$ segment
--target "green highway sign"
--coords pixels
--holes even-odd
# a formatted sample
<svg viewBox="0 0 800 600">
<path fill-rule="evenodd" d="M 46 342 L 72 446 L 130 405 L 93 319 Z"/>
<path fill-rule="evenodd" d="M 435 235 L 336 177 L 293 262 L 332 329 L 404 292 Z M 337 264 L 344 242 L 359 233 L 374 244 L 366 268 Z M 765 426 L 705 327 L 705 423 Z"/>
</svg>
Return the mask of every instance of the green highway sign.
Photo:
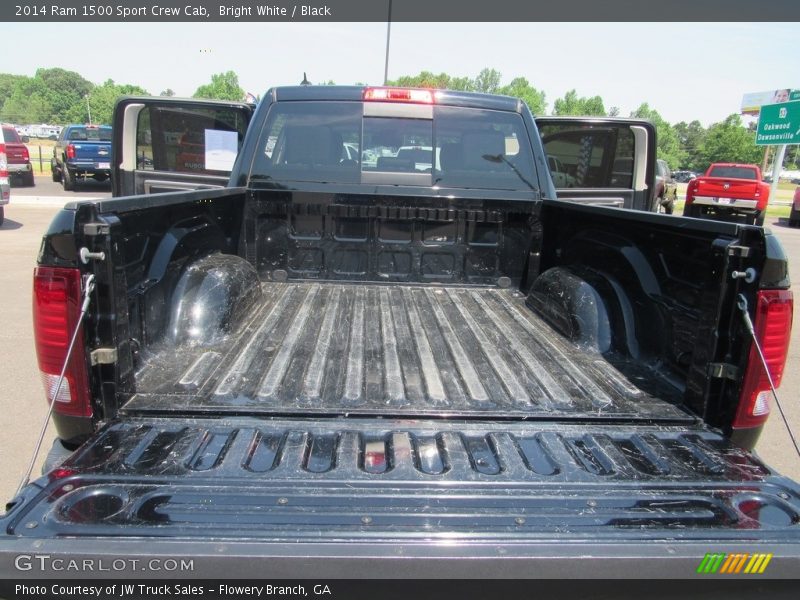
<svg viewBox="0 0 800 600">
<path fill-rule="evenodd" d="M 777 104 L 761 105 L 756 137 L 756 145 L 771 145 L 800 144 L 800 100 Z"/>
</svg>

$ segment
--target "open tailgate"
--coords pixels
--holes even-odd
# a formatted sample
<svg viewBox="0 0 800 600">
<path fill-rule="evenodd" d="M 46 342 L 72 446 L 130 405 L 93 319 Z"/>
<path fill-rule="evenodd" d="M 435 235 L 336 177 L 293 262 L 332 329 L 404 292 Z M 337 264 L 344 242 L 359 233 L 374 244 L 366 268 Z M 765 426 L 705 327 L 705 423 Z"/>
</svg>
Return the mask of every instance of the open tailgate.
<svg viewBox="0 0 800 600">
<path fill-rule="evenodd" d="M 17 552 L 38 548 L 77 556 L 187 553 L 212 560 L 203 576 L 230 574 L 230 557 L 259 561 L 262 575 L 306 576 L 311 564 L 319 577 L 373 561 L 372 577 L 397 573 L 387 564 L 404 557 L 419 576 L 436 571 L 422 559 L 474 558 L 457 567 L 460 576 L 475 576 L 504 558 L 525 559 L 505 562 L 503 576 L 558 576 L 558 569 L 578 569 L 579 558 L 624 562 L 624 569 L 641 568 L 640 575 L 693 574 L 708 551 L 772 552 L 771 573 L 795 569 L 800 552 L 800 490 L 795 483 L 774 473 L 750 453 L 732 446 L 716 433 L 685 426 L 562 425 L 553 423 L 420 421 L 379 419 L 314 421 L 245 418 L 205 419 L 131 417 L 105 427 L 58 469 L 28 486 L 0 522 L 6 534 L 0 540 L 0 564 L 6 565 Z M 287 564 L 286 556 L 306 559 Z"/>
</svg>

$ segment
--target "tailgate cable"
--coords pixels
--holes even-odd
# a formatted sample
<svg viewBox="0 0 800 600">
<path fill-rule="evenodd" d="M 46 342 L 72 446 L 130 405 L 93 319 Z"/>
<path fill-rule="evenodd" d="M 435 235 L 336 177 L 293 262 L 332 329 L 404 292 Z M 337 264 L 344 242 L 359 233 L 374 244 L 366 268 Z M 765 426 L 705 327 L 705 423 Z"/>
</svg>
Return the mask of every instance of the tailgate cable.
<svg viewBox="0 0 800 600">
<path fill-rule="evenodd" d="M 64 363 L 54 392 L 53 397 L 41 428 L 38 440 L 34 449 L 33 456 L 16 492 L 15 497 L 19 495 L 23 488 L 28 484 L 38 455 L 41 449 L 46 431 L 54 409 L 55 403 L 63 383 L 67 367 L 69 363 L 82 322 L 88 310 L 91 298 L 90 295 L 95 286 L 94 281 L 94 275 L 90 274 L 85 278 L 84 286 L 83 299 L 79 316 L 69 345 Z"/>
<path fill-rule="evenodd" d="M 753 324 L 748 311 L 748 304 L 744 295 L 740 293 L 738 297 L 737 305 L 742 314 L 745 325 L 757 351 L 766 374 L 777 407 L 796 452 L 800 457 L 800 448 L 786 417 L 778 397 L 774 383 L 760 344 L 755 333 Z"/>
</svg>

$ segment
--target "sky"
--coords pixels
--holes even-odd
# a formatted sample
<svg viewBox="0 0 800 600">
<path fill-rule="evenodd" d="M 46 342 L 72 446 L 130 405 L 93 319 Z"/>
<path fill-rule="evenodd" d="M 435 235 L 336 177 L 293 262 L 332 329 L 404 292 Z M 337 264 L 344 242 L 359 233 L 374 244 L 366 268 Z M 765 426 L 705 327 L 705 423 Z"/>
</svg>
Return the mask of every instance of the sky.
<svg viewBox="0 0 800 600">
<path fill-rule="evenodd" d="M 520 75 L 546 94 L 549 113 L 555 100 L 574 88 L 580 96 L 601 95 L 607 108 L 617 106 L 624 117 L 645 101 L 671 123 L 698 120 L 705 126 L 738 112 L 743 93 L 800 87 L 800 23 L 392 23 L 388 78 L 416 74 L 423 70 L 473 77 L 487 66 L 502 73 L 502 85 Z M 190 96 L 215 73 L 234 70 L 244 90 L 259 95 L 271 86 L 300 83 L 306 71 L 311 82 L 382 84 L 384 72 L 387 28 L 385 23 L 291 23 L 1 23 L 0 30 L 6 48 L 26 48 L 8 56 L 0 71 L 32 76 L 38 67 L 72 69 L 98 85 L 106 80 L 139 85 L 155 95 L 170 87 L 178 96 Z"/>
</svg>

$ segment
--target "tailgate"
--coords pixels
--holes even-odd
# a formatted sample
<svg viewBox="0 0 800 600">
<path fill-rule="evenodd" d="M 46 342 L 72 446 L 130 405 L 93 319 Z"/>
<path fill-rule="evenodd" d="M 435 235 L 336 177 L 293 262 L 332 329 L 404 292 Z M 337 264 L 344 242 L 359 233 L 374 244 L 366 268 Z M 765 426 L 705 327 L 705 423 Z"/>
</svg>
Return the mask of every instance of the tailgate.
<svg viewBox="0 0 800 600">
<path fill-rule="evenodd" d="M 22 497 L 1 522 L 9 536 L 21 538 L 141 538 L 266 540 L 420 542 L 443 541 L 509 543 L 540 541 L 715 541 L 800 542 L 800 499 L 797 485 L 773 473 L 750 453 L 731 446 L 716 433 L 687 427 L 583 425 L 394 420 L 277 420 L 234 417 L 223 419 L 140 418 L 109 424 L 54 472 L 26 488 Z"/>
<path fill-rule="evenodd" d="M 13 144 L 6 144 L 6 152 L 8 163 L 13 164 L 18 164 L 25 163 L 27 159 L 25 155 L 25 148 L 23 145 Z"/>
<path fill-rule="evenodd" d="M 75 160 L 80 161 L 110 162 L 111 142 L 101 142 L 82 141 L 78 142 L 71 142 L 75 149 Z"/>
<path fill-rule="evenodd" d="M 750 199 L 754 199 L 758 188 L 758 182 L 751 180 L 728 178 L 703 177 L 698 179 L 696 195 L 701 196 L 709 196 L 719 198 Z"/>
</svg>

